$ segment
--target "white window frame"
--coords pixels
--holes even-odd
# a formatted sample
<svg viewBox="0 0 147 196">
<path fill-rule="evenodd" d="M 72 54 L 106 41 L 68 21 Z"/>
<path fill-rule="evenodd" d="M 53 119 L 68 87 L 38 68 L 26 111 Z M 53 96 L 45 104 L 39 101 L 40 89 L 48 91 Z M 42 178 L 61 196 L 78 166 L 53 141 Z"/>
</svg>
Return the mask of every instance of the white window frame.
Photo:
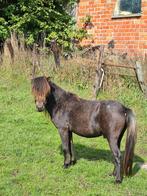
<svg viewBox="0 0 147 196">
<path fill-rule="evenodd" d="M 121 11 L 120 8 L 120 1 L 122 0 L 116 0 L 116 2 L 114 12 L 112 18 L 118 18 L 133 17 L 138 17 L 136 16 L 140 17 L 142 15 L 141 11 L 140 13 L 133 13 L 126 11 Z"/>
</svg>

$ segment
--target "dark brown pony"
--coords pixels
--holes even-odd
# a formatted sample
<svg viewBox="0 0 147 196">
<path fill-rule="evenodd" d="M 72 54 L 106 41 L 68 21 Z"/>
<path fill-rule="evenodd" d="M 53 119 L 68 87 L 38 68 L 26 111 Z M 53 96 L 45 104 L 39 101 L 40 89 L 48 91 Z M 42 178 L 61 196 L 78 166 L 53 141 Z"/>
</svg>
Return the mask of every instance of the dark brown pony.
<svg viewBox="0 0 147 196">
<path fill-rule="evenodd" d="M 44 110 L 49 113 L 52 121 L 58 130 L 62 141 L 62 145 L 64 154 L 64 167 L 66 168 L 75 163 L 76 161 L 73 146 L 72 133 L 78 134 L 78 135 L 89 138 L 103 136 L 107 139 L 109 145 L 114 157 L 114 169 L 113 174 L 116 178 L 116 183 L 121 183 L 123 175 L 131 175 L 135 143 L 136 139 L 136 127 L 135 118 L 132 110 L 124 106 L 120 103 L 116 101 L 106 100 L 108 101 L 90 101 L 82 99 L 77 96 L 62 89 L 54 83 L 48 78 L 44 77 L 37 77 L 32 80 L 32 92 L 35 98 L 36 107 L 39 112 Z M 127 129 L 127 135 L 125 152 L 122 164 L 121 159 L 120 146 L 121 140 L 126 129 Z"/>
</svg>

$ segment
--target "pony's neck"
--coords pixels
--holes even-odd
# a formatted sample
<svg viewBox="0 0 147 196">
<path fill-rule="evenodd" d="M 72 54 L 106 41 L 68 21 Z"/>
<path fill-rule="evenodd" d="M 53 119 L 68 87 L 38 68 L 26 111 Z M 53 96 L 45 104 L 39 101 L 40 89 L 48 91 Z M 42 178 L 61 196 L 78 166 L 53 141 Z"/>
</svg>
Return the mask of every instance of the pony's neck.
<svg viewBox="0 0 147 196">
<path fill-rule="evenodd" d="M 61 88 L 55 84 L 53 82 L 49 81 L 49 84 L 51 88 L 51 92 L 47 98 L 47 101 L 46 108 L 52 119 L 54 111 L 57 105 L 64 96 L 66 93 L 66 91 L 65 91 Z"/>
<path fill-rule="evenodd" d="M 66 91 L 61 88 L 54 83 L 53 82 L 49 82 L 51 89 L 51 93 L 54 97 L 55 101 L 58 102 L 61 98 L 62 100 L 62 98 L 66 93 Z"/>
</svg>

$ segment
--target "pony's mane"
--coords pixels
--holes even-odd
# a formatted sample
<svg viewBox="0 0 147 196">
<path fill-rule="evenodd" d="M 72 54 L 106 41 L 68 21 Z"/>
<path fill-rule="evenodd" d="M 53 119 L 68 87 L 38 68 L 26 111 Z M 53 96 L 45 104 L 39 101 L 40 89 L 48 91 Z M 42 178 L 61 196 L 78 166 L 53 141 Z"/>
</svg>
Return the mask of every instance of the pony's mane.
<svg viewBox="0 0 147 196">
<path fill-rule="evenodd" d="M 80 97 L 73 93 L 69 92 L 67 92 L 67 97 L 70 99 L 72 99 L 76 101 L 80 101 Z"/>
<path fill-rule="evenodd" d="M 46 97 L 47 95 L 51 90 L 48 82 L 46 77 L 42 76 L 43 77 L 38 77 L 33 79 L 32 82 L 32 92 L 34 96 L 41 96 Z"/>
</svg>

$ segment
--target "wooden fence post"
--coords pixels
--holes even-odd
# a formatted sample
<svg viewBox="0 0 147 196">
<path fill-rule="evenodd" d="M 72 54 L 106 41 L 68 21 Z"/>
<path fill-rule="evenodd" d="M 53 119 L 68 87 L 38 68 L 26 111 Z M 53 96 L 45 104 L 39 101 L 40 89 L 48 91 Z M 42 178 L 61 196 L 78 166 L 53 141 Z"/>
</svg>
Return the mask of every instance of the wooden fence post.
<svg viewBox="0 0 147 196">
<path fill-rule="evenodd" d="M 105 46 L 103 44 L 101 47 L 100 45 L 99 52 L 99 57 L 97 66 L 96 71 L 95 83 L 93 87 L 94 87 L 94 94 L 95 98 L 96 98 L 102 85 L 104 77 L 104 71 L 102 67 L 103 62 L 104 50 Z"/>
<path fill-rule="evenodd" d="M 138 81 L 139 84 L 141 89 L 144 94 L 144 95 L 147 99 L 147 86 L 146 86 L 144 81 L 144 77 L 141 64 L 139 61 L 136 61 L 135 65 L 136 69 L 136 74 Z"/>
</svg>

